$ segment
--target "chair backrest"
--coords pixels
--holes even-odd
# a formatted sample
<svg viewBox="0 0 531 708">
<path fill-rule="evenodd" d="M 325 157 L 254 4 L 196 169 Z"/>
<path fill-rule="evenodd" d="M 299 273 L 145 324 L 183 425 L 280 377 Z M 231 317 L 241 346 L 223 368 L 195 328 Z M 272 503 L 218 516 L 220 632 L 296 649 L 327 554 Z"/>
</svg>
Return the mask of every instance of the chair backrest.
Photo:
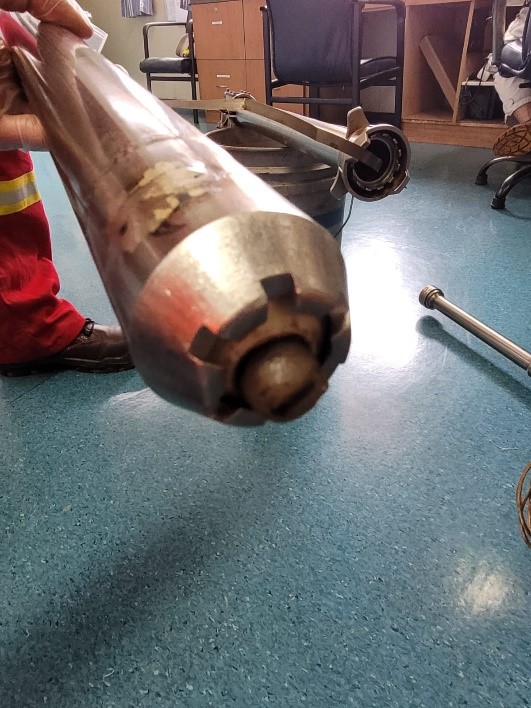
<svg viewBox="0 0 531 708">
<path fill-rule="evenodd" d="M 530 68 L 526 74 L 526 78 L 531 78 L 531 7 L 529 7 L 525 25 L 524 27 L 522 41 L 522 52 L 523 62 Z"/>
<path fill-rule="evenodd" d="M 528 12 L 523 31 L 522 39 L 513 40 L 504 45 L 501 51 L 500 61 L 498 65 L 499 74 L 505 77 L 518 77 L 524 79 L 531 79 L 531 12 Z"/>
<path fill-rule="evenodd" d="M 286 83 L 349 83 L 351 78 L 353 24 L 355 3 L 351 0 L 266 0 L 271 27 L 273 71 L 278 79 Z"/>
</svg>

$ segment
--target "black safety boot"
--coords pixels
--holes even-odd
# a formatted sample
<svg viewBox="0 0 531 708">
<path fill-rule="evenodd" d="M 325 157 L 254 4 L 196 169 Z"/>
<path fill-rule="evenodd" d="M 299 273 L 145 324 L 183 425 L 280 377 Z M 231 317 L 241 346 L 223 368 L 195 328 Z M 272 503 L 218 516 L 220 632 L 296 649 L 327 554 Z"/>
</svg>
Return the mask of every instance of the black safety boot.
<svg viewBox="0 0 531 708">
<path fill-rule="evenodd" d="M 122 371 L 134 368 L 134 364 L 130 356 L 126 341 L 119 326 L 104 326 L 96 324 L 93 320 L 87 319 L 80 333 L 72 343 L 60 352 L 43 358 L 25 362 L 0 365 L 0 374 L 13 377 L 68 369 L 91 373 L 109 373 Z"/>
</svg>

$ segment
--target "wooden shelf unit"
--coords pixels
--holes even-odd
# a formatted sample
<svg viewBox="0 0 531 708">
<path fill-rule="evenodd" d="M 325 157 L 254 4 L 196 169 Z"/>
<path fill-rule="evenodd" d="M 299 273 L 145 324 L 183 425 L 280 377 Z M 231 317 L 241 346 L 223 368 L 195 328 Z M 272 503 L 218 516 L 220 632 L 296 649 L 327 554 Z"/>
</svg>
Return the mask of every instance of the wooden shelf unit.
<svg viewBox="0 0 531 708">
<path fill-rule="evenodd" d="M 502 120 L 473 120 L 464 118 L 461 97 L 463 83 L 483 66 L 489 53 L 491 44 L 491 28 L 487 20 L 492 6 L 491 0 L 406 0 L 405 74 L 403 104 L 403 129 L 410 140 L 482 147 L 491 147 L 496 138 L 507 128 Z M 515 7 L 508 9 L 508 21 L 516 11 Z M 492 84 L 489 90 L 494 91 Z"/>
</svg>

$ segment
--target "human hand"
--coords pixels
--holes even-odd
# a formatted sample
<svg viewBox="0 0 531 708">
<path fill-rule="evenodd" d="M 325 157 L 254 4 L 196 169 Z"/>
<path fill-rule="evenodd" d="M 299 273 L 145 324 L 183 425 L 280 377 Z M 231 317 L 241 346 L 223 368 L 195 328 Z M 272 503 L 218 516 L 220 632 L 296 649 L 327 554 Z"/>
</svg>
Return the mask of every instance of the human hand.
<svg viewBox="0 0 531 708">
<path fill-rule="evenodd" d="M 18 12 L 28 12 L 41 21 L 59 25 L 68 29 L 82 38 L 87 38 L 91 36 L 92 32 L 91 24 L 75 0 L 0 0 L 0 9 Z"/>
<path fill-rule="evenodd" d="M 43 127 L 37 117 L 33 115 L 22 89 L 12 61 L 10 51 L 0 37 L 0 150 L 22 149 L 27 150 L 46 150 L 46 145 Z M 55 23 L 72 31 L 82 38 L 89 37 L 93 31 L 90 24 L 74 0 L 0 0 L 0 10 L 18 11 L 22 12 L 27 11 L 43 22 Z"/>
</svg>

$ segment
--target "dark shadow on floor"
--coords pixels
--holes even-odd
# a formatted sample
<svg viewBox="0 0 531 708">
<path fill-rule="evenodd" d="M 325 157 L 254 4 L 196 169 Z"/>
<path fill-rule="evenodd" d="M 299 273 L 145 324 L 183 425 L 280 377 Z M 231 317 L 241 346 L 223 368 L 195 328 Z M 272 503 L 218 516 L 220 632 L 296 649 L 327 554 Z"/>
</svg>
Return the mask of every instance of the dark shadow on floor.
<svg viewBox="0 0 531 708">
<path fill-rule="evenodd" d="M 287 493 L 282 473 L 268 477 L 267 484 L 272 496 L 264 495 L 264 479 L 254 485 L 252 478 L 254 472 L 249 472 L 249 481 L 235 495 L 233 486 L 229 494 L 225 491 L 223 481 L 234 469 L 219 470 L 218 482 L 205 491 L 204 505 L 175 510 L 180 519 L 154 530 L 154 535 L 140 552 L 134 553 L 123 551 L 116 554 L 111 568 L 87 569 L 89 589 L 76 586 L 74 579 L 68 596 L 62 597 L 59 606 L 52 607 L 49 614 L 43 614 L 31 623 L 24 617 L 20 624 L 30 629 L 1 647 L 0 706 L 8 708 L 41 706 L 44 701 L 54 705 L 71 706 L 78 705 L 86 684 L 86 670 L 91 662 L 111 662 L 115 645 L 145 630 L 149 635 L 149 619 L 169 591 L 175 598 L 176 619 L 171 631 L 178 634 L 187 622 L 191 598 L 198 592 L 204 593 L 208 584 L 203 573 L 221 543 L 227 556 L 231 554 L 231 539 L 253 535 L 250 526 L 270 524 L 267 514 L 271 497 Z M 177 637 L 174 644 L 180 646 L 184 665 L 188 662 L 186 655 L 194 651 L 185 640 L 180 643 Z M 259 465 L 254 474 L 263 475 Z M 212 515 L 212 508 L 219 510 Z"/>
<path fill-rule="evenodd" d="M 531 390 L 518 377 L 517 370 L 524 371 L 515 364 L 515 378 L 508 374 L 496 365 L 464 344 L 460 339 L 445 330 L 441 323 L 435 318 L 431 316 L 424 316 L 417 322 L 417 330 L 424 336 L 436 341 L 456 355 L 485 374 L 495 385 L 500 386 L 514 398 L 531 410 Z M 510 361 L 499 354 L 502 360 Z M 483 345 L 489 350 L 488 344 Z"/>
</svg>

